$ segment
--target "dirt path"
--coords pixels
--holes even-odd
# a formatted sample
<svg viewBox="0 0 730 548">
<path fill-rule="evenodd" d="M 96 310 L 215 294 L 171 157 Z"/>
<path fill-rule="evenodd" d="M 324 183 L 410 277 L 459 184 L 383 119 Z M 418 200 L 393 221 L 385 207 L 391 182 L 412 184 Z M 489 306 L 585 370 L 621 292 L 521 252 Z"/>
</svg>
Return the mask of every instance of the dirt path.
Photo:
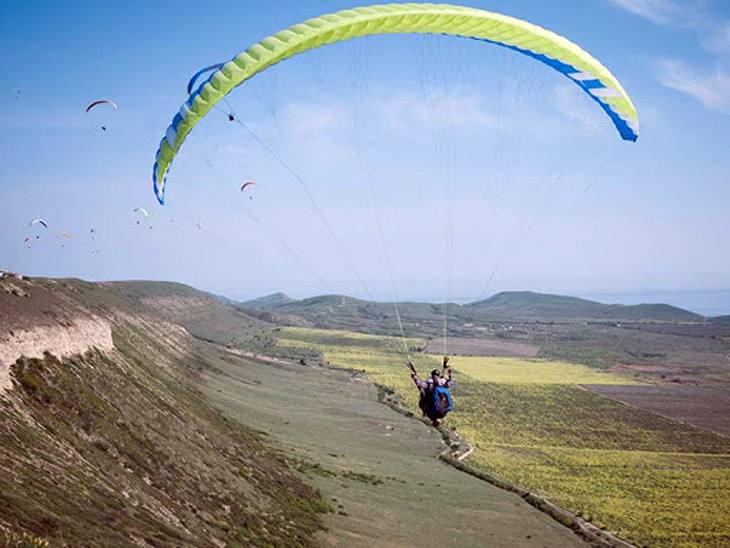
<svg viewBox="0 0 730 548">
<path fill-rule="evenodd" d="M 444 447 L 437 432 L 378 403 L 374 387 L 345 372 L 256 361 L 206 345 L 206 351 L 220 371 L 208 374 L 206 392 L 219 408 L 249 425 L 267 432 L 294 460 L 299 460 L 308 480 L 319 489 L 337 511 L 325 518 L 329 530 L 320 536 L 324 546 L 421 546 L 425 545 L 464 546 L 584 546 L 577 536 L 528 504 L 519 497 L 458 471 L 437 459 Z"/>
</svg>

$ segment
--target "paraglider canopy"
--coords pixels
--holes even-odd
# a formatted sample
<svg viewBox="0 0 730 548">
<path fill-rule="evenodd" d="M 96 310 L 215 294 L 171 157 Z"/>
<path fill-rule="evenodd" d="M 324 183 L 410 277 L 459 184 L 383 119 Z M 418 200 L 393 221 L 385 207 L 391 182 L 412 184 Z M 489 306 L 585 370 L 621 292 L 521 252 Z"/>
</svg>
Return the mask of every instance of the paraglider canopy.
<svg viewBox="0 0 730 548">
<path fill-rule="evenodd" d="M 118 105 L 114 102 L 110 100 L 96 100 L 87 105 L 86 109 L 85 107 L 85 112 L 89 112 L 93 109 L 100 105 L 105 104 L 111 105 L 115 110 L 118 110 Z"/>
<path fill-rule="evenodd" d="M 46 228 L 47 230 L 48 226 L 48 225 L 46 221 L 42 219 L 38 218 L 30 222 L 29 226 L 32 227 L 38 224 L 39 224 Z"/>
<path fill-rule="evenodd" d="M 250 47 L 219 68 L 191 94 L 175 116 L 160 144 L 153 169 L 154 190 L 159 203 L 164 204 L 167 172 L 191 129 L 231 91 L 264 70 L 295 55 L 329 44 L 370 35 L 420 33 L 451 35 L 502 46 L 540 61 L 568 78 L 586 92 L 589 97 L 605 111 L 624 140 L 634 141 L 638 138 L 639 124 L 637 112 L 630 98 L 614 75 L 594 57 L 566 38 L 523 20 L 479 9 L 445 4 L 425 4 L 410 3 L 367 6 L 345 10 L 309 20 L 277 33 Z M 231 113 L 229 121 L 236 120 Z"/>
<path fill-rule="evenodd" d="M 133 210 L 134 214 L 135 213 L 141 214 L 144 218 L 145 219 L 149 218 L 149 214 L 145 208 L 141 207 L 138 207 Z M 140 224 L 140 219 L 136 220 L 136 224 Z"/>
</svg>

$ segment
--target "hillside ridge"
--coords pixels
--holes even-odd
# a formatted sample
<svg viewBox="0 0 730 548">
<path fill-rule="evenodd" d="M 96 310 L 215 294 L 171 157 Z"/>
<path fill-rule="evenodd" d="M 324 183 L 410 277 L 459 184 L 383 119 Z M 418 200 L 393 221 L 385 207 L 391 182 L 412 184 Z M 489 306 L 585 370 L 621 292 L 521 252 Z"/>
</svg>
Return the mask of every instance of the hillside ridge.
<svg viewBox="0 0 730 548">
<path fill-rule="evenodd" d="M 466 321 L 492 319 L 527 321 L 533 320 L 560 321 L 632 321 L 701 322 L 706 319 L 698 314 L 666 303 L 647 303 L 632 305 L 602 303 L 577 297 L 526 291 L 503 291 L 483 300 L 464 304 L 448 303 L 448 312 Z M 366 318 L 388 316 L 392 311 L 393 303 L 366 301 L 344 295 L 321 295 L 298 300 L 292 299 L 282 293 L 277 293 L 238 304 L 242 307 L 294 315 L 329 314 L 357 314 Z M 414 302 L 398 302 L 405 316 L 421 315 L 425 318 L 441 312 L 444 303 Z"/>
</svg>

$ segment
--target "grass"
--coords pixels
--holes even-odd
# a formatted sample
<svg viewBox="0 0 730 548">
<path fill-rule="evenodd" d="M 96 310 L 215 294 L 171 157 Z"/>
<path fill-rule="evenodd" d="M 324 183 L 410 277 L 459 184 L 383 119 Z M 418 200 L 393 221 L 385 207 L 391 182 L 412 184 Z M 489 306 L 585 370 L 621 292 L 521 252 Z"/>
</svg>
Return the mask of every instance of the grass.
<svg viewBox="0 0 730 548">
<path fill-rule="evenodd" d="M 483 382 L 521 384 L 631 384 L 632 382 L 620 377 L 592 369 L 584 365 L 569 363 L 562 361 L 555 361 L 506 357 L 479 357 L 466 356 L 457 358 L 459 371 L 468 375 L 473 379 Z"/>
<path fill-rule="evenodd" d="M 730 439 L 612 401 L 580 388 L 579 383 L 631 383 L 626 379 L 582 366 L 561 362 L 513 358 L 455 357 L 452 362 L 456 370 L 455 410 L 446 421 L 476 447 L 470 460 L 475 466 L 543 496 L 626 539 L 639 544 L 669 546 L 727 545 L 730 541 Z M 277 345 L 318 350 L 334 366 L 364 371 L 370 380 L 392 388 L 404 404 L 416 411 L 417 393 L 410 382 L 400 339 L 326 330 L 282 328 Z M 417 354 L 413 361 L 423 373 L 439 365 L 439 357 Z M 422 346 L 420 339 L 408 339 L 408 347 Z"/>
<path fill-rule="evenodd" d="M 271 447 L 243 424 L 223 418 L 196 390 L 203 358 L 190 353 L 176 362 L 175 346 L 140 330 L 117 328 L 114 335 L 115 352 L 105 353 L 95 350 L 61 360 L 47 353 L 42 359 L 21 358 L 10 367 L 17 384 L 11 395 L 0 403 L 0 527 L 0 546 L 42 546 L 45 538 L 51 546 L 97 545 L 100 538 L 107 547 L 132 544 L 201 546 L 220 538 L 230 545 L 311 545 L 322 526 L 320 513 L 327 509 L 318 493 L 301 481 Z"/>
</svg>

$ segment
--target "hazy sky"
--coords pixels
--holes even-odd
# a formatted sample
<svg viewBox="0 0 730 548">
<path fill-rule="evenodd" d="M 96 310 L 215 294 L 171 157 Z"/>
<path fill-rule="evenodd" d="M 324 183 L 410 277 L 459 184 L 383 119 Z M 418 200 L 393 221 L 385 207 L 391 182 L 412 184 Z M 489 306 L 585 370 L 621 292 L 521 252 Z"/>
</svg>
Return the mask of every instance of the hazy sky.
<svg viewBox="0 0 730 548">
<path fill-rule="evenodd" d="M 200 67 L 229 59 L 268 34 L 307 18 L 358 4 L 343 1 L 73 2 L 4 0 L 0 5 L 0 266 L 34 275 L 175 280 L 240 299 L 281 290 L 297 297 L 334 291 L 379 299 L 474 300 L 505 288 L 584 294 L 730 288 L 730 180 L 730 3 L 719 0 L 472 1 L 468 4 L 526 19 L 574 40 L 607 65 L 634 99 L 642 124 L 638 144 L 622 142 L 605 114 L 576 85 L 536 61 L 498 47 L 457 38 L 400 36 L 367 38 L 298 56 L 265 72 L 230 94 L 230 104 L 261 142 L 215 111 L 194 130 L 171 169 L 166 206 L 158 206 L 152 193 L 151 172 L 157 143 L 185 97 L 186 80 Z M 97 98 L 114 99 L 120 110 L 101 107 L 85 115 L 84 106 Z M 153 216 L 137 224 L 133 208 L 144 206 Z M 49 221 L 49 230 L 27 226 L 37 216 Z M 317 207 L 283 164 L 300 176 Z M 258 183 L 241 194 L 238 187 L 249 179 Z"/>
</svg>

